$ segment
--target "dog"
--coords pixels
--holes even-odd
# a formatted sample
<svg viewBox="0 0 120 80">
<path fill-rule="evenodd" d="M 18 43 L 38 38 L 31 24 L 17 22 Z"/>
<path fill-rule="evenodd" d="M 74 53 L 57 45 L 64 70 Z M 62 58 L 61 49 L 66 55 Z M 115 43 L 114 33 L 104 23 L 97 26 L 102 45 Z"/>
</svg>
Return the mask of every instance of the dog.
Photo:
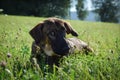
<svg viewBox="0 0 120 80">
<path fill-rule="evenodd" d="M 79 38 L 66 38 L 66 35 L 69 34 L 70 34 L 76 37 L 78 36 L 78 34 L 72 27 L 69 23 L 60 19 L 56 18 L 49 18 L 45 20 L 37 25 L 29 32 L 32 37 L 34 40 L 34 42 L 32 44 L 32 48 L 30 60 L 35 64 L 39 64 L 39 66 L 43 66 L 42 64 L 44 63 L 50 65 L 48 66 L 53 66 L 54 63 L 55 65 L 59 66 L 59 60 L 64 56 L 66 56 L 73 53 L 77 50 L 80 51 L 84 51 L 91 52 L 93 51 L 92 48 L 89 47 L 88 44 L 83 41 L 78 39 Z"/>
</svg>

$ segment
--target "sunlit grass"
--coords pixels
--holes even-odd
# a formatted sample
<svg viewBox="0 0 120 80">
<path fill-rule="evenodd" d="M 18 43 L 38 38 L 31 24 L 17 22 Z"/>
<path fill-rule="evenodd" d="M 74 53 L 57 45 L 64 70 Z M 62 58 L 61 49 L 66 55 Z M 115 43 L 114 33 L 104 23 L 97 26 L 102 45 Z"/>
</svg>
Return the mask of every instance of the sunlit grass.
<svg viewBox="0 0 120 80">
<path fill-rule="evenodd" d="M 60 63 L 60 67 L 59 68 L 55 66 L 53 70 L 53 74 L 47 71 L 47 66 L 45 64 L 46 69 L 45 73 L 44 70 L 38 69 L 30 63 L 29 59 L 31 50 L 31 45 L 33 40 L 29 34 L 29 30 L 31 30 L 34 26 L 40 22 L 42 22 L 45 18 L 30 17 L 16 16 L 8 16 L 0 15 L 0 80 L 29 80 L 27 79 L 35 80 L 119 80 L 120 78 L 120 34 L 120 24 L 109 23 L 93 22 L 88 22 L 78 21 L 68 20 L 66 21 L 70 22 L 74 29 L 79 33 L 79 37 L 78 38 L 83 40 L 87 42 L 94 50 L 94 53 L 90 53 L 89 55 L 84 55 L 80 53 L 76 52 L 76 54 L 73 54 L 67 57 L 64 57 Z M 70 35 L 69 35 L 66 37 L 74 37 Z M 9 57 L 8 53 L 9 54 L 11 55 Z M 55 67 L 56 68 L 58 69 L 56 71 Z"/>
</svg>

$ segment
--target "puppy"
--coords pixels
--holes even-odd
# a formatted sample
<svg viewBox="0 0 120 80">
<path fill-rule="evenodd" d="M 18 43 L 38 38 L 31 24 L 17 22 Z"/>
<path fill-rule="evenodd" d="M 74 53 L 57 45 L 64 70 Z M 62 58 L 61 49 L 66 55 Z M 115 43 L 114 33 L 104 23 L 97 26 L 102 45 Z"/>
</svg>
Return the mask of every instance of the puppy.
<svg viewBox="0 0 120 80">
<path fill-rule="evenodd" d="M 75 52 L 75 50 L 81 51 L 85 50 L 83 51 L 91 52 L 93 51 L 92 48 L 89 47 L 88 44 L 76 38 L 68 38 L 67 40 L 66 36 L 67 34 L 71 34 L 76 37 L 78 36 L 78 34 L 72 27 L 69 23 L 57 18 L 50 18 L 45 20 L 41 23 L 40 23 L 37 25 L 29 32 L 33 39 L 35 40 L 32 45 L 32 51 L 30 59 L 33 63 L 37 62 L 40 65 L 42 65 L 42 63 L 49 64 L 47 65 L 53 66 L 53 64 L 57 65 L 58 67 L 59 63 L 59 59 L 63 57 L 64 56 L 71 54 Z M 35 60 L 36 58 L 36 62 Z"/>
</svg>

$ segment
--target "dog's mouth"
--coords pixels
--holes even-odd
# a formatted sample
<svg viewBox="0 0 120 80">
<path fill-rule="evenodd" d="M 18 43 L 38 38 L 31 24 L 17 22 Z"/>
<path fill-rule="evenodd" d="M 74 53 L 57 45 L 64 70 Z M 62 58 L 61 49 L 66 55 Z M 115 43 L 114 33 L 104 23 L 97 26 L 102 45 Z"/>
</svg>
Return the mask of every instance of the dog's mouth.
<svg viewBox="0 0 120 80">
<path fill-rule="evenodd" d="M 57 54 L 60 55 L 64 55 L 69 52 L 69 48 L 70 49 L 66 43 L 67 42 L 62 42 L 64 43 L 61 43 L 57 44 L 59 43 L 52 45 L 52 47 L 53 51 Z"/>
<path fill-rule="evenodd" d="M 69 48 L 70 49 L 65 39 L 65 33 L 61 31 L 55 34 L 55 38 L 53 39 L 54 38 L 49 38 L 51 43 L 51 46 L 54 52 L 55 53 L 59 55 L 64 55 L 69 52 Z"/>
</svg>

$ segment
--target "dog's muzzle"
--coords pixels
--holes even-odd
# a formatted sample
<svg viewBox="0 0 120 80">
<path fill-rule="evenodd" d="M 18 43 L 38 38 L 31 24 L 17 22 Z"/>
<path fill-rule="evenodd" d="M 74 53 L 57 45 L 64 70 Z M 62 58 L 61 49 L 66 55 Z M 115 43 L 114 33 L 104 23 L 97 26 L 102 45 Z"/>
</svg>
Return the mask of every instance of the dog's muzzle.
<svg viewBox="0 0 120 80">
<path fill-rule="evenodd" d="M 70 49 L 65 39 L 65 33 L 61 31 L 56 34 L 56 38 L 52 40 L 50 40 L 51 42 L 51 46 L 54 52 L 55 53 L 59 55 L 64 55 L 69 52 L 69 48 Z"/>
</svg>

